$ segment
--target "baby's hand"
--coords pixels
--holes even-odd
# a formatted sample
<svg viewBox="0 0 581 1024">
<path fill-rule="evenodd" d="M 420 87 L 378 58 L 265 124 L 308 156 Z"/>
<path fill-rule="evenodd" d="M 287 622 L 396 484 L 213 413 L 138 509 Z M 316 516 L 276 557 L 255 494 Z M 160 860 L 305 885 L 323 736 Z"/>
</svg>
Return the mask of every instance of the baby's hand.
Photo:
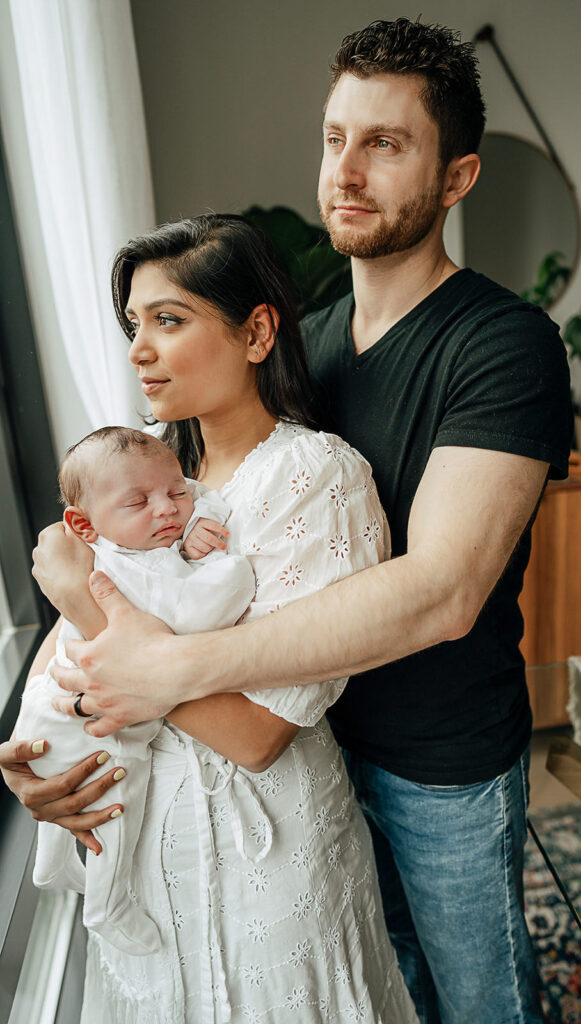
<svg viewBox="0 0 581 1024">
<path fill-rule="evenodd" d="M 200 518 L 188 535 L 184 542 L 183 549 L 188 558 L 194 560 L 200 559 L 214 549 L 225 550 L 227 546 L 227 539 L 230 533 L 223 525 L 210 519 Z"/>
</svg>

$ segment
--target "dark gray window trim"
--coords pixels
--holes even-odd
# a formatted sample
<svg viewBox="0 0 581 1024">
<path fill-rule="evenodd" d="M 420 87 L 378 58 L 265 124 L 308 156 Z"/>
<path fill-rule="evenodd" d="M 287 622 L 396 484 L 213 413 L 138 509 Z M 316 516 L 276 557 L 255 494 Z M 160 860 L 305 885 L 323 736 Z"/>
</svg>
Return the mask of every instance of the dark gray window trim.
<svg viewBox="0 0 581 1024">
<path fill-rule="evenodd" d="M 30 574 L 31 554 L 38 532 L 61 515 L 56 498 L 56 462 L 30 313 L 5 168 L 4 155 L 0 144 L 0 350 L 0 470 L 4 484 L 0 504 L 0 561 L 13 624 L 18 629 L 36 623 L 36 636 L 23 663 L 15 672 L 14 685 L 4 707 L 0 708 L 0 743 L 9 737 L 19 710 L 20 695 L 31 661 L 40 641 L 57 616 L 40 593 Z M 22 934 L 38 895 L 31 891 L 31 863 L 37 824 L 11 794 L 0 778 L 0 953 L 4 950 L 7 936 Z"/>
<path fill-rule="evenodd" d="M 57 467 L 34 336 L 8 185 L 3 152 L 0 147 L 0 307 L 0 428 L 2 432 L 4 455 L 12 483 L 12 506 L 5 499 L 0 504 L 0 560 L 4 568 L 5 581 L 15 626 L 24 625 L 31 621 L 28 617 L 34 609 L 36 618 L 47 630 L 56 617 L 50 605 L 41 597 L 37 587 L 30 584 L 30 553 L 40 530 L 61 516 L 57 496 L 56 473 Z M 14 548 L 14 513 L 23 528 L 17 563 Z"/>
</svg>

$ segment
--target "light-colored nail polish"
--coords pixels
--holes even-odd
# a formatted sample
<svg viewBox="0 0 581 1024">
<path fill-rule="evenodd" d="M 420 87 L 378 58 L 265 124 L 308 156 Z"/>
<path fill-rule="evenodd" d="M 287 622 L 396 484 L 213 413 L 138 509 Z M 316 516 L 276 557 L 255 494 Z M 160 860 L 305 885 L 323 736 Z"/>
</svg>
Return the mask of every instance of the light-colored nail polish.
<svg viewBox="0 0 581 1024">
<path fill-rule="evenodd" d="M 97 851 L 96 851 L 91 848 L 89 848 L 89 852 L 93 854 L 94 856 L 98 856 L 99 855 Z"/>
<path fill-rule="evenodd" d="M 113 778 L 116 782 L 122 779 L 126 776 L 126 771 L 124 768 L 120 768 L 114 773 Z"/>
<path fill-rule="evenodd" d="M 38 740 L 33 742 L 32 747 L 32 752 L 36 754 L 42 753 L 44 750 L 44 746 L 45 740 Z"/>
<path fill-rule="evenodd" d="M 122 815 L 123 811 L 122 810 L 117 808 L 111 812 L 110 817 L 111 819 L 116 818 Z"/>
<path fill-rule="evenodd" d="M 105 763 L 109 758 L 110 756 L 108 752 L 104 751 L 99 754 L 99 755 L 97 759 L 97 764 L 101 765 Z"/>
</svg>

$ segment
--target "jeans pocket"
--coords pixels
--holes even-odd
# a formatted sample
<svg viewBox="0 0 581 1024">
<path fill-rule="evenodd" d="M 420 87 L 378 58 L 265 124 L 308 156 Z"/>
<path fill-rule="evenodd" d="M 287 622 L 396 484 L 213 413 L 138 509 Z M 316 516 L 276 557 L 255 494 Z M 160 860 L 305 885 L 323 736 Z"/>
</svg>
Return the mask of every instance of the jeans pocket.
<svg viewBox="0 0 581 1024">
<path fill-rule="evenodd" d="M 441 785 L 414 783 L 417 789 L 424 791 L 446 794 L 462 793 L 477 789 L 482 786 L 488 784 L 481 782 L 475 782 L 477 783 L 465 784 Z"/>
</svg>

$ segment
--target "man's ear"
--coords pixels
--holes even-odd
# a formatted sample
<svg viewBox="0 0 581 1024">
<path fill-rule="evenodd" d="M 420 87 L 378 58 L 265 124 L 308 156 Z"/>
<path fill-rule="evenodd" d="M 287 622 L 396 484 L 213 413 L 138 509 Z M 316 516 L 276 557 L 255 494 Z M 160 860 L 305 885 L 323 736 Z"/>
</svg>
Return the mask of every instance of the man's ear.
<svg viewBox="0 0 581 1024">
<path fill-rule="evenodd" d="M 67 506 L 63 515 L 64 522 L 75 535 L 87 543 L 91 543 L 96 541 L 98 536 L 86 514 L 79 508 L 75 506 Z"/>
<path fill-rule="evenodd" d="M 442 205 L 447 209 L 451 208 L 469 192 L 477 181 L 480 171 L 480 158 L 474 153 L 462 157 L 454 158 L 449 164 L 445 174 L 444 191 Z"/>
<path fill-rule="evenodd" d="M 255 363 L 263 362 L 270 352 L 274 344 L 280 320 L 278 311 L 271 306 L 264 303 L 254 308 L 245 325 L 248 331 L 248 358 L 250 362 Z"/>
</svg>

